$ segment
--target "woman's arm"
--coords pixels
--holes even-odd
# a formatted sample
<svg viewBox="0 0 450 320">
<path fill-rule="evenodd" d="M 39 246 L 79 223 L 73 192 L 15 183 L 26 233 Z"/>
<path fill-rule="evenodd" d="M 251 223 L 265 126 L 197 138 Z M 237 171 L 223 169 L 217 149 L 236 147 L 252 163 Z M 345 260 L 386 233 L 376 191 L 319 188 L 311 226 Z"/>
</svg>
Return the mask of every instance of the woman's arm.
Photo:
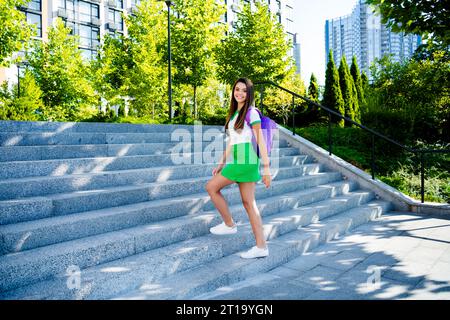
<svg viewBox="0 0 450 320">
<path fill-rule="evenodd" d="M 266 187 L 267 188 L 269 188 L 271 183 L 270 164 L 270 160 L 268 156 L 267 150 L 263 136 L 261 128 L 261 123 L 259 122 L 260 123 L 255 123 L 252 127 L 254 134 L 255 134 L 261 155 L 262 160 L 264 168 L 263 169 L 263 175 L 262 180 Z"/>
</svg>

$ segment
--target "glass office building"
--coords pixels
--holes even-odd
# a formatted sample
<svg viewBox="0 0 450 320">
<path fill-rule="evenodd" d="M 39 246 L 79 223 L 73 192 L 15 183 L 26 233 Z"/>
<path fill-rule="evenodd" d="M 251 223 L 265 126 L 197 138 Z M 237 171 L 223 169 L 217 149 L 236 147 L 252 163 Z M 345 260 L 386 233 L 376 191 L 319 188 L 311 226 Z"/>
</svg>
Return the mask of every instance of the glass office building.
<svg viewBox="0 0 450 320">
<path fill-rule="evenodd" d="M 377 14 L 373 13 L 373 9 L 362 0 L 358 0 L 358 2 L 350 15 L 336 18 L 325 22 L 325 58 L 328 63 L 328 53 L 331 48 L 334 58 L 336 64 L 339 64 L 341 57 L 345 55 L 348 63 L 350 66 L 353 55 L 357 56 L 357 61 L 360 69 L 366 72 L 370 78 L 369 68 L 376 58 L 380 58 L 387 54 L 392 54 L 393 60 L 399 62 L 410 58 L 422 41 L 420 36 L 408 34 L 392 32 L 387 26 L 381 23 L 381 18 Z"/>
</svg>

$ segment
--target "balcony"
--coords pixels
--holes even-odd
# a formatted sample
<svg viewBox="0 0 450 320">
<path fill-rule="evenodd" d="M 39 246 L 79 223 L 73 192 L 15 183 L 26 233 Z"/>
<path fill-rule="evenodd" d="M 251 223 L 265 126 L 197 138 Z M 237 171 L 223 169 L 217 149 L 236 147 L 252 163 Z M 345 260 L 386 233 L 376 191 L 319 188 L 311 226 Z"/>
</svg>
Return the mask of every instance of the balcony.
<svg viewBox="0 0 450 320">
<path fill-rule="evenodd" d="M 101 23 L 100 19 L 99 19 L 95 17 L 91 17 L 91 24 L 96 26 L 100 26 L 101 24 Z"/>
<path fill-rule="evenodd" d="M 139 9 L 136 7 L 131 7 L 129 8 L 128 8 L 127 12 L 129 13 L 127 14 L 134 15 L 138 12 Z"/>
<path fill-rule="evenodd" d="M 113 8 L 117 8 L 117 5 L 116 0 L 108 0 L 107 3 L 109 7 Z"/>
<path fill-rule="evenodd" d="M 106 28 L 112 31 L 115 31 L 119 29 L 119 25 L 113 22 L 109 22 L 106 24 Z"/>
<path fill-rule="evenodd" d="M 56 13 L 56 15 L 57 17 L 66 18 L 68 17 L 67 13 L 68 12 L 64 9 L 59 8 Z"/>
</svg>

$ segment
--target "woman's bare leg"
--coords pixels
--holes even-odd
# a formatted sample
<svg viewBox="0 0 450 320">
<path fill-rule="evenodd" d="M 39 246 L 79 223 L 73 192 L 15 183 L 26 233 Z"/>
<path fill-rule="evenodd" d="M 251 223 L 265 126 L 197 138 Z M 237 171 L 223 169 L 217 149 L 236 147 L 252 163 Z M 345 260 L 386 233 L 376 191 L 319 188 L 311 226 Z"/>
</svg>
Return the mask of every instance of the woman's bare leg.
<svg viewBox="0 0 450 320">
<path fill-rule="evenodd" d="M 261 216 L 256 204 L 255 197 L 255 182 L 240 182 L 239 187 L 241 195 L 243 205 L 247 212 L 252 228 L 256 241 L 257 247 L 261 248 L 265 248 L 266 246 Z"/>
<path fill-rule="evenodd" d="M 206 190 L 210 196 L 212 201 L 217 209 L 221 215 L 226 225 L 230 227 L 234 225 L 234 222 L 231 215 L 226 201 L 220 191 L 222 188 L 236 182 L 225 177 L 219 173 L 214 176 L 206 185 Z"/>
</svg>

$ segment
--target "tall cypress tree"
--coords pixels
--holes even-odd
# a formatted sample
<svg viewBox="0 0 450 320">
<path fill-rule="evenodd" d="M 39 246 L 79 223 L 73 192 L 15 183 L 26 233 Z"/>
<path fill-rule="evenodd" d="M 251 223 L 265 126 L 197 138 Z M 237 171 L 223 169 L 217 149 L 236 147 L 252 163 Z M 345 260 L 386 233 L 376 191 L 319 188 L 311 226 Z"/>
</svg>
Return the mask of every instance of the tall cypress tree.
<svg viewBox="0 0 450 320">
<path fill-rule="evenodd" d="M 333 59 L 333 55 L 330 49 L 328 62 L 326 71 L 325 88 L 324 94 L 322 102 L 324 106 L 334 110 L 343 115 L 345 114 L 344 103 L 339 83 L 339 75 Z M 339 127 L 344 127 L 344 120 L 333 116 L 331 121 L 338 123 Z"/>
<path fill-rule="evenodd" d="M 361 75 L 359 69 L 357 62 L 356 56 L 353 56 L 352 62 L 350 70 L 351 75 L 355 84 L 356 89 L 357 93 L 360 110 L 361 113 L 365 107 L 366 104 L 364 92 L 362 85 Z"/>
<path fill-rule="evenodd" d="M 369 84 L 368 78 L 365 72 L 363 71 L 361 75 L 361 82 L 364 95 L 365 97 L 367 94 L 367 92 Z"/>
<path fill-rule="evenodd" d="M 358 123 L 361 123 L 361 112 L 360 105 L 358 99 L 357 91 L 356 86 L 349 72 L 350 81 L 351 79 L 352 90 L 352 94 L 354 103 L 353 105 L 354 117 L 354 121 Z"/>
<path fill-rule="evenodd" d="M 310 83 L 308 89 L 308 98 L 315 102 L 318 102 L 319 92 L 319 88 L 318 84 L 317 79 L 314 74 L 315 73 L 312 73 L 310 79 Z M 318 120 L 319 116 L 319 109 L 316 105 L 310 104 L 308 107 L 307 114 L 310 118 L 312 122 L 314 122 Z"/>
<path fill-rule="evenodd" d="M 356 111 L 360 108 L 358 107 L 357 94 L 356 89 L 347 64 L 345 56 L 341 58 L 339 69 L 339 81 L 342 94 L 344 100 L 345 116 L 349 118 L 354 121 L 356 120 Z"/>
<path fill-rule="evenodd" d="M 317 78 L 315 77 L 314 73 L 312 73 L 310 79 L 310 83 L 308 89 L 308 96 L 311 100 L 316 101 L 318 101 L 319 92 L 319 87 L 317 82 Z"/>
</svg>

